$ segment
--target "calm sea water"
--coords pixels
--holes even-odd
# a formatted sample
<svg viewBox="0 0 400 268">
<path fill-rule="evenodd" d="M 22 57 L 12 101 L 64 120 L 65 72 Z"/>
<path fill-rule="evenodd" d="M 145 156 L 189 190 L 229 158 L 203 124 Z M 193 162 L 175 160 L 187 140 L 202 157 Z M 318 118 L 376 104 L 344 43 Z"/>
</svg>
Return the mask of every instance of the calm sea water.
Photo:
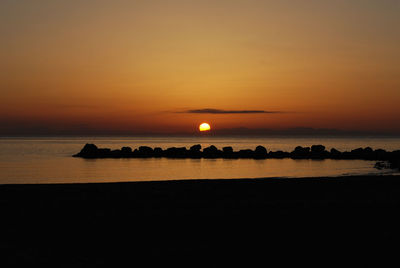
<svg viewBox="0 0 400 268">
<path fill-rule="evenodd" d="M 297 145 L 310 146 L 314 144 L 324 144 L 328 150 L 333 147 L 342 151 L 369 146 L 375 149 L 400 150 L 400 138 L 254 138 L 176 137 L 119 137 L 95 137 L 69 138 L 53 137 L 51 138 L 0 138 L 0 184 L 21 183 L 55 183 L 98 182 L 142 181 L 159 180 L 204 179 L 246 178 L 287 177 L 291 178 L 306 177 L 376 174 L 394 174 L 389 170 L 379 171 L 374 168 L 375 161 L 349 160 L 308 160 L 274 159 L 259 160 L 247 159 L 136 159 L 84 159 L 70 157 L 79 151 L 86 143 L 94 143 L 100 147 L 118 149 L 124 146 L 129 146 L 133 148 L 143 145 L 162 148 L 186 146 L 188 148 L 194 144 L 201 144 L 203 148 L 212 144 L 218 147 L 231 146 L 236 150 L 241 149 L 253 149 L 258 145 L 263 145 L 269 150 L 292 151 Z"/>
</svg>

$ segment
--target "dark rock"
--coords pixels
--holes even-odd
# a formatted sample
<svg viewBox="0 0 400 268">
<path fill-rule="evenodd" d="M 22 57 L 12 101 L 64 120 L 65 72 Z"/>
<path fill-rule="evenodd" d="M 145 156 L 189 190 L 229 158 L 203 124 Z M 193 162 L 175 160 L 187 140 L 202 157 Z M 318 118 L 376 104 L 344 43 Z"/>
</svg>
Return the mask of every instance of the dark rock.
<svg viewBox="0 0 400 268">
<path fill-rule="evenodd" d="M 310 152 L 310 147 L 305 147 L 297 146 L 294 151 L 294 152 L 302 154 L 306 154 Z"/>
<path fill-rule="evenodd" d="M 338 159 L 340 158 L 342 153 L 336 149 L 334 148 L 333 147 L 330 151 L 330 157 L 334 159 Z"/>
<path fill-rule="evenodd" d="M 224 153 L 225 154 L 232 154 L 233 152 L 233 148 L 230 146 L 226 146 L 228 147 L 223 147 L 223 149 L 222 149 Z"/>
<path fill-rule="evenodd" d="M 330 151 L 331 154 L 340 154 L 342 153 L 338 150 L 334 148 L 333 147 Z"/>
<path fill-rule="evenodd" d="M 305 147 L 297 146 L 294 151 L 290 153 L 281 151 L 273 152 L 268 152 L 266 148 L 260 145 L 253 151 L 249 149 L 234 152 L 231 146 L 224 147 L 222 151 L 217 149 L 213 144 L 201 151 L 201 144 L 191 146 L 189 151 L 184 147 L 178 148 L 174 147 L 164 150 L 159 147 L 153 148 L 146 146 L 141 146 L 133 151 L 130 147 L 122 147 L 121 150 L 111 150 L 107 148 L 99 148 L 93 144 L 85 144 L 81 151 L 73 157 L 94 158 L 127 158 L 136 157 L 140 158 L 153 157 L 184 158 L 252 158 L 256 159 L 275 158 L 286 158 L 290 157 L 294 159 L 324 159 L 328 158 L 335 159 L 358 159 L 371 160 L 388 161 L 391 168 L 399 168 L 400 150 L 389 152 L 381 149 L 375 150 L 369 147 L 355 149 L 350 152 L 341 152 L 333 148 L 328 153 L 323 145 L 313 145 L 310 151 L 310 147 Z M 385 166 L 381 163 L 377 163 L 376 167 L 379 168 Z"/>
<path fill-rule="evenodd" d="M 347 151 L 341 153 L 341 157 L 338 159 L 354 159 L 354 157 L 352 153 Z"/>
<path fill-rule="evenodd" d="M 111 156 L 111 149 L 107 148 L 99 148 L 97 154 L 98 157 L 105 158 Z"/>
<path fill-rule="evenodd" d="M 358 149 L 351 150 L 350 155 L 352 159 L 359 159 L 363 157 L 364 153 L 364 149 L 362 148 L 356 148 Z"/>
<path fill-rule="evenodd" d="M 129 154 L 132 153 L 132 148 L 130 147 L 122 147 L 121 150 L 121 152 L 125 154 Z"/>
<path fill-rule="evenodd" d="M 139 153 L 148 154 L 149 154 L 153 153 L 153 149 L 151 147 L 145 146 L 140 146 L 138 150 L 139 150 Z"/>
<path fill-rule="evenodd" d="M 382 161 L 377 162 L 374 166 L 374 168 L 379 169 L 379 170 L 391 168 L 390 165 L 390 163 L 388 162 Z"/>
<path fill-rule="evenodd" d="M 291 157 L 295 159 L 303 159 L 310 158 L 310 147 L 305 147 L 297 146 L 293 152 L 291 153 Z"/>
<path fill-rule="evenodd" d="M 376 160 L 382 160 L 387 159 L 388 155 L 386 151 L 382 149 L 378 149 L 374 151 L 375 156 Z"/>
<path fill-rule="evenodd" d="M 259 159 L 265 159 L 267 156 L 267 149 L 264 147 L 260 145 L 258 146 L 257 146 L 254 152 L 254 158 Z"/>
<path fill-rule="evenodd" d="M 190 151 L 195 152 L 200 152 L 201 148 L 201 145 L 199 144 L 195 145 L 194 145 L 190 147 Z"/>
<path fill-rule="evenodd" d="M 236 154 L 234 154 L 233 149 L 231 146 L 226 146 L 228 147 L 223 147 L 222 152 L 223 150 L 223 157 L 226 158 L 237 158 Z"/>
<path fill-rule="evenodd" d="M 219 150 L 213 145 L 210 146 L 203 149 L 203 156 L 207 158 L 214 158 L 221 157 L 222 155 L 222 151 Z"/>
<path fill-rule="evenodd" d="M 254 151 L 253 151 L 250 149 L 245 149 L 243 150 L 239 150 L 238 154 L 239 158 L 253 158 L 254 156 Z"/>
<path fill-rule="evenodd" d="M 314 153 L 323 153 L 325 150 L 325 146 L 321 145 L 312 145 L 311 148 L 311 152 Z"/>
<path fill-rule="evenodd" d="M 154 152 L 152 148 L 147 146 L 141 146 L 138 148 L 137 155 L 138 157 L 149 158 L 147 157 L 152 157 L 154 156 Z"/>
<path fill-rule="evenodd" d="M 174 147 L 170 147 L 172 148 L 169 148 L 164 151 L 164 155 L 167 157 L 174 158 L 181 158 L 188 157 L 187 151 L 186 147 L 178 147 L 180 148 Z"/>
<path fill-rule="evenodd" d="M 372 153 L 373 151 L 374 150 L 370 147 L 366 147 L 365 149 L 364 147 L 364 153 Z"/>
<path fill-rule="evenodd" d="M 372 149 L 373 148 L 367 147 L 365 148 L 358 148 L 351 151 L 351 158 L 354 159 L 360 159 L 373 160 L 375 157 L 374 153 Z"/>
<path fill-rule="evenodd" d="M 162 148 L 158 147 L 157 147 L 155 148 L 154 148 L 153 152 L 155 157 L 161 157 L 163 153 L 163 152 Z"/>
<path fill-rule="evenodd" d="M 324 159 L 329 157 L 329 153 L 325 150 L 325 146 L 321 145 L 312 145 L 311 150 L 311 158 L 314 159 Z"/>
<path fill-rule="evenodd" d="M 277 152 L 269 152 L 268 155 L 269 158 L 279 158 L 277 159 L 285 158 L 289 158 L 291 154 L 287 152 L 279 151 L 275 151 Z"/>
<path fill-rule="evenodd" d="M 78 154 L 74 155 L 76 157 L 82 157 L 87 158 L 96 157 L 98 152 L 98 147 L 96 145 L 92 144 L 85 144 L 85 145 L 82 149 Z"/>
<path fill-rule="evenodd" d="M 115 158 L 121 158 L 123 156 L 121 150 L 119 149 L 115 150 L 111 150 L 110 155 L 109 153 L 110 157 Z"/>
</svg>

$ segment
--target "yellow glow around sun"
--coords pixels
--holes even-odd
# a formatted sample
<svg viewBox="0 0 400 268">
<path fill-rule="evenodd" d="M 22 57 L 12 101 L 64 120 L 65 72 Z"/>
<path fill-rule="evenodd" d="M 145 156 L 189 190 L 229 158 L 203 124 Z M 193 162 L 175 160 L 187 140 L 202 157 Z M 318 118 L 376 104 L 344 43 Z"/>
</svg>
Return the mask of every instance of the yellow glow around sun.
<svg viewBox="0 0 400 268">
<path fill-rule="evenodd" d="M 199 126 L 199 130 L 202 131 L 209 131 L 211 128 L 209 124 L 207 123 L 203 123 Z"/>
</svg>

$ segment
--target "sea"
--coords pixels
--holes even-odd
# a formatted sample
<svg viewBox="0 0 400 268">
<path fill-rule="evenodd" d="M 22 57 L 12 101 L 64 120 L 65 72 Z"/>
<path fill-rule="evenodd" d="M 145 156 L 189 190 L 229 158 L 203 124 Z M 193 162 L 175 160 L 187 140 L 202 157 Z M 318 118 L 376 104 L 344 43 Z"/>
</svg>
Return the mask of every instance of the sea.
<svg viewBox="0 0 400 268">
<path fill-rule="evenodd" d="M 364 148 L 368 146 L 374 149 L 383 149 L 391 151 L 400 149 L 400 137 L 261 137 L 145 137 L 0 137 L 0 184 L 86 183 L 112 182 L 147 181 L 206 179 L 268 178 L 275 179 L 281 178 L 322 177 L 333 177 L 353 175 L 371 175 L 400 174 L 396 171 L 388 169 L 380 170 L 374 168 L 376 161 L 354 160 L 313 160 L 271 159 L 258 160 L 250 159 L 176 159 L 158 158 L 136 159 L 85 159 L 72 157 L 72 155 L 78 153 L 86 143 L 93 143 L 102 148 L 119 149 L 124 146 L 128 146 L 134 149 L 144 145 L 154 147 L 160 147 L 164 149 L 171 147 L 189 147 L 195 144 L 201 144 L 203 148 L 212 145 L 221 149 L 225 146 L 232 146 L 234 150 L 245 149 L 254 149 L 259 145 L 266 147 L 268 151 L 292 151 L 297 146 L 310 146 L 316 144 L 323 144 L 328 150 L 335 148 L 341 151 L 349 151 L 360 147 Z"/>
</svg>

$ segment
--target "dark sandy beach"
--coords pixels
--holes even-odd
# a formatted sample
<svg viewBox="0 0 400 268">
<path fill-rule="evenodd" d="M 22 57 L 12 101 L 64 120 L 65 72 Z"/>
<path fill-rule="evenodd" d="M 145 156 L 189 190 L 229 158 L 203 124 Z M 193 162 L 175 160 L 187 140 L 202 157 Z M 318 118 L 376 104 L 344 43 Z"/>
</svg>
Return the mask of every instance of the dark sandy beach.
<svg viewBox="0 0 400 268">
<path fill-rule="evenodd" d="M 128 262 L 133 263 L 144 260 L 149 263 L 171 261 L 192 266 L 199 264 L 214 266 L 218 264 L 263 262 L 269 264 L 278 262 L 282 265 L 304 263 L 309 265 L 382 264 L 397 261 L 398 247 L 400 235 L 400 176 L 360 176 L 360 177 L 281 179 L 202 180 L 90 184 L 8 185 L 0 185 L 1 226 L 2 236 L 0 243 L 1 263 L 52 263 L 58 266 Z"/>
</svg>

